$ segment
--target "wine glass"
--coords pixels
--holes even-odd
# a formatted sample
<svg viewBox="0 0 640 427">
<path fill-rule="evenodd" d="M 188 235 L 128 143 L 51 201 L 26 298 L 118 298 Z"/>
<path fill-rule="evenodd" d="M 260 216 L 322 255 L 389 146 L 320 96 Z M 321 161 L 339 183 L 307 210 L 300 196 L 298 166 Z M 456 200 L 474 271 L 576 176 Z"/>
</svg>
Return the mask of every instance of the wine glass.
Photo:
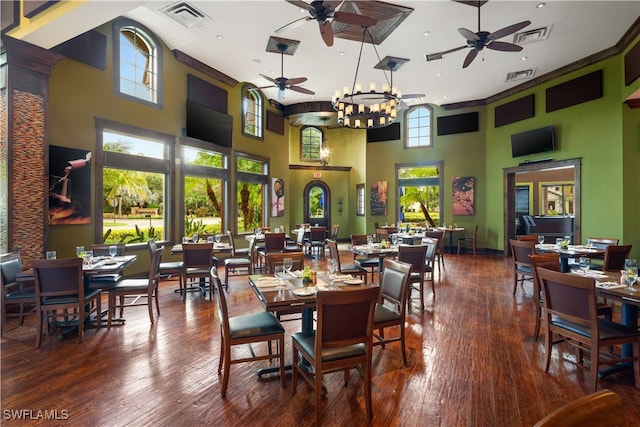
<svg viewBox="0 0 640 427">
<path fill-rule="evenodd" d="M 193 243 L 197 243 L 198 241 L 198 234 L 193 233 L 195 234 L 192 235 L 192 239 Z"/>
<path fill-rule="evenodd" d="M 538 235 L 538 242 L 539 244 L 543 244 L 545 240 L 545 239 L 544 235 Z"/>
<path fill-rule="evenodd" d="M 329 259 L 327 269 L 328 267 L 329 275 L 329 282 L 330 286 L 329 287 L 330 289 L 334 289 L 336 288 L 335 284 L 337 269 L 337 263 L 335 259 Z"/>
<path fill-rule="evenodd" d="M 372 246 L 373 244 L 373 236 L 371 235 L 367 235 L 367 244 L 368 246 Z"/>
<path fill-rule="evenodd" d="M 280 290 L 284 288 L 284 278 L 285 274 L 283 265 L 276 265 L 274 268 L 274 275 L 277 280 L 277 289 Z"/>
<path fill-rule="evenodd" d="M 84 256 L 85 250 L 84 246 L 76 246 L 75 251 L 77 257 L 79 258 L 83 258 Z"/>
<path fill-rule="evenodd" d="M 221 240 L 221 236 L 218 234 L 216 234 L 214 238 L 216 244 L 220 244 Z"/>
<path fill-rule="evenodd" d="M 625 269 L 629 283 L 629 287 L 631 288 L 636 283 L 638 274 L 638 267 L 637 260 L 635 259 L 625 259 Z"/>
<path fill-rule="evenodd" d="M 284 258 L 283 261 L 283 265 L 284 269 L 286 272 L 287 276 L 291 276 L 292 262 L 292 258 Z"/>
<path fill-rule="evenodd" d="M 390 237 L 392 246 L 396 246 L 398 241 L 398 236 L 395 234 L 391 234 L 391 236 Z"/>
<path fill-rule="evenodd" d="M 116 256 L 117 252 L 117 246 L 113 245 L 109 246 L 109 254 L 112 258 Z"/>
<path fill-rule="evenodd" d="M 590 259 L 587 257 L 580 257 L 579 260 L 579 268 L 582 272 L 585 276 L 587 272 L 590 268 Z"/>
</svg>

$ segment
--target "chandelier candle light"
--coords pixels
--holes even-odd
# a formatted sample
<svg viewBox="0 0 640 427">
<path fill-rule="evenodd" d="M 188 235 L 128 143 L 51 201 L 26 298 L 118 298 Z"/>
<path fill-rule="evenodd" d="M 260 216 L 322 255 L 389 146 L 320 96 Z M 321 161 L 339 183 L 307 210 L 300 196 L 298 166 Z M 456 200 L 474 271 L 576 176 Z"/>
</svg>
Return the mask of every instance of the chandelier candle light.
<svg viewBox="0 0 640 427">
<path fill-rule="evenodd" d="M 378 63 L 374 68 L 391 71 L 391 81 L 383 84 L 380 92 L 375 83 L 370 83 L 368 91 L 363 91 L 361 83 L 357 83 L 357 78 L 365 37 L 368 32 L 368 27 L 364 27 L 362 42 L 352 88 L 344 87 L 344 92 L 336 91 L 332 101 L 333 108 L 337 111 L 339 124 L 345 127 L 356 128 L 378 128 L 388 126 L 396 120 L 398 107 L 402 97 L 401 93 L 393 84 L 393 70 L 408 60 L 388 57 Z M 376 51 L 375 46 L 372 39 L 372 45 Z"/>
</svg>

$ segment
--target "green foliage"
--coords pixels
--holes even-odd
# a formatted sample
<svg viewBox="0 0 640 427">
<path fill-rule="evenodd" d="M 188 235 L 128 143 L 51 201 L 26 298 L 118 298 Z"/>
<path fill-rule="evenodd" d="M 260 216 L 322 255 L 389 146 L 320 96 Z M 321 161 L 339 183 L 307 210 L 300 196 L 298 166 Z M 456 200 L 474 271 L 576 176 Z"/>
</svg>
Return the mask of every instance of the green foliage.
<svg viewBox="0 0 640 427">
<path fill-rule="evenodd" d="M 158 240 L 162 239 L 163 233 L 163 229 L 161 228 L 150 227 L 144 232 L 137 227 L 134 229 L 112 230 L 108 229 L 103 236 L 103 241 L 105 244 L 112 243 L 137 243 L 144 242 L 151 238 Z"/>
<path fill-rule="evenodd" d="M 113 230 L 109 229 L 104 233 L 103 238 L 103 242 L 107 242 Z"/>
<path fill-rule="evenodd" d="M 185 236 L 188 237 L 192 236 L 194 234 L 200 234 L 205 233 L 206 227 L 202 219 L 194 218 L 190 218 L 188 215 L 185 219 L 184 228 Z"/>
</svg>

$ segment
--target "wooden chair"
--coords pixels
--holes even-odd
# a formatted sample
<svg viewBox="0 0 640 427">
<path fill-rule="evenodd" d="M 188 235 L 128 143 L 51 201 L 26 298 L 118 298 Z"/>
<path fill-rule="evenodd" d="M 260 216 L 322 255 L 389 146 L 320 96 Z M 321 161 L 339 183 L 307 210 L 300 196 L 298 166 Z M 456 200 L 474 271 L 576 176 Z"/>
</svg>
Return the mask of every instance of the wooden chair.
<svg viewBox="0 0 640 427">
<path fill-rule="evenodd" d="M 624 408 L 620 397 L 615 393 L 607 389 L 606 389 L 581 397 L 557 409 L 537 422 L 534 427 L 623 427 L 627 426 Z"/>
<path fill-rule="evenodd" d="M 331 232 L 329 238 L 336 241 L 338 240 L 339 229 L 340 225 L 338 224 L 334 224 L 333 226 L 332 224 Z"/>
<path fill-rule="evenodd" d="M 371 374 L 373 323 L 376 303 L 379 297 L 379 289 L 375 287 L 365 287 L 357 290 L 341 291 L 318 291 L 317 296 L 317 330 L 292 333 L 293 368 L 292 373 L 292 392 L 296 394 L 298 373 L 314 389 L 316 404 L 316 425 L 320 425 L 322 410 L 322 381 L 323 375 L 331 372 L 344 371 L 345 387 L 349 379 L 349 369 L 358 368 L 363 375 L 364 395 L 367 417 L 370 421 L 373 416 L 371 393 Z M 300 365 L 300 356 L 312 366 L 312 372 Z"/>
<path fill-rule="evenodd" d="M 635 327 L 623 325 L 598 317 L 595 289 L 595 280 L 589 277 L 558 272 L 543 268 L 537 268 L 537 274 L 542 285 L 545 320 L 545 349 L 546 355 L 545 372 L 548 372 L 551 358 L 552 345 L 559 342 L 566 342 L 581 349 L 588 349 L 590 356 L 590 392 L 596 392 L 599 366 L 633 361 L 635 387 L 640 388 L 640 332 Z M 613 346 L 623 344 L 632 344 L 632 357 L 618 357 L 612 352 L 608 352 L 606 357 L 601 355 L 600 348 Z"/>
<path fill-rule="evenodd" d="M 210 276 L 210 271 L 213 266 L 213 245 L 210 243 L 182 243 L 183 253 L 183 267 L 182 278 L 185 288 L 182 294 L 183 298 L 183 302 L 186 302 L 186 297 L 187 291 L 192 290 L 201 291 L 206 297 L 206 290 L 205 283 Z M 189 279 L 199 279 L 199 286 L 190 288 L 187 285 Z M 209 283 L 209 290 L 212 299 L 213 290 Z"/>
<path fill-rule="evenodd" d="M 228 283 L 230 275 L 234 274 L 239 275 L 249 275 L 253 273 L 253 264 L 254 266 L 253 257 L 255 240 L 253 237 L 249 243 L 249 247 L 245 254 L 239 254 L 235 247 L 235 240 L 231 231 L 227 231 L 231 247 L 231 257 L 224 259 L 225 279 L 224 285 L 228 290 Z"/>
<path fill-rule="evenodd" d="M 338 270 L 338 274 L 349 274 L 358 276 L 361 279 L 366 281 L 367 270 L 360 266 L 354 263 L 349 263 L 345 264 L 341 263 L 336 241 L 327 238 L 327 244 L 329 248 L 330 258 L 336 260 Z"/>
<path fill-rule="evenodd" d="M 179 288 L 174 292 L 179 293 L 183 292 L 182 272 L 183 268 L 183 261 L 172 261 L 170 262 L 160 262 L 158 269 L 158 274 L 160 279 L 164 277 L 169 278 L 174 275 L 177 275 L 179 282 Z M 151 260 L 152 259 L 158 247 L 155 239 L 148 239 L 148 247 Z"/>
<path fill-rule="evenodd" d="M 0 338 L 5 328 L 7 316 L 15 316 L 19 317 L 19 324 L 22 325 L 25 317 L 28 313 L 32 313 L 36 303 L 36 298 L 35 283 L 32 281 L 23 282 L 17 280 L 17 276 L 23 269 L 21 258 L 19 252 L 15 252 L 0 255 L 0 283 L 2 291 L 1 310 L 1 324 Z M 18 305 L 18 312 L 10 315 L 7 312 L 7 306 L 13 306 Z"/>
<path fill-rule="evenodd" d="M 324 254 L 326 241 L 327 237 L 327 227 L 321 226 L 316 227 L 311 227 L 309 240 L 307 249 L 309 254 L 313 257 L 317 255 L 318 258 L 324 258 Z"/>
<path fill-rule="evenodd" d="M 116 309 L 119 309 L 122 319 L 124 307 L 143 306 L 147 305 L 150 322 L 154 324 L 153 307 L 153 301 L 155 298 L 156 310 L 160 316 L 158 293 L 159 267 L 164 250 L 164 247 L 156 248 L 151 258 L 150 267 L 147 279 L 124 279 L 108 290 L 109 303 L 108 318 L 108 327 L 110 328 Z M 127 298 L 133 298 L 133 301 L 126 303 Z"/>
<path fill-rule="evenodd" d="M 398 260 L 408 264 L 412 266 L 411 272 L 408 278 L 408 305 L 410 302 L 410 297 L 415 284 L 419 285 L 418 289 L 420 296 L 420 309 L 424 311 L 424 285 L 425 275 L 428 271 L 427 264 L 427 251 L 430 247 L 432 257 L 435 253 L 436 245 L 432 243 L 431 244 L 419 245 L 398 245 Z M 435 290 L 432 284 L 432 290 L 435 297 Z"/>
<path fill-rule="evenodd" d="M 382 346 L 384 349 L 386 344 L 391 342 L 400 341 L 401 349 L 404 365 L 408 365 L 407 361 L 405 343 L 405 321 L 408 293 L 408 280 L 412 267 L 410 264 L 399 261 L 385 258 L 380 289 L 380 299 L 376 305 L 374 318 L 373 329 L 378 331 L 377 335 L 374 331 L 374 346 Z M 385 337 L 384 328 L 398 327 L 399 333 L 391 337 Z"/>
<path fill-rule="evenodd" d="M 282 253 L 284 250 L 286 233 L 281 233 L 270 232 L 264 234 L 264 248 L 258 251 L 259 270 L 261 270 L 266 267 L 265 258 L 267 253 Z"/>
<path fill-rule="evenodd" d="M 475 257 L 476 253 L 476 244 L 478 228 L 478 224 L 475 224 L 474 231 L 471 237 L 462 237 L 458 239 L 457 255 L 460 255 L 460 252 L 463 247 L 471 248 Z"/>
<path fill-rule="evenodd" d="M 304 265 L 305 257 L 304 253 L 300 251 L 301 252 L 279 253 L 270 253 L 266 255 L 267 274 L 274 274 L 275 266 L 279 265 L 283 265 L 283 260 L 286 258 L 292 258 L 292 271 L 299 271 L 304 269 Z"/>
<path fill-rule="evenodd" d="M 212 268 L 210 272 L 210 281 L 217 290 L 218 317 L 220 324 L 220 331 L 221 337 L 218 373 L 223 375 L 221 386 L 221 396 L 225 398 L 229 381 L 230 365 L 253 361 L 279 359 L 279 365 L 280 381 L 283 388 L 285 383 L 284 348 L 284 328 L 272 313 L 264 311 L 232 317 L 230 317 L 225 296 L 216 269 Z M 277 353 L 269 352 L 265 355 L 255 355 L 252 348 L 249 356 L 236 359 L 231 359 L 231 347 L 237 345 L 259 343 L 263 342 L 269 344 L 274 340 L 278 341 Z"/>
<path fill-rule="evenodd" d="M 376 229 L 376 241 L 378 242 L 382 242 L 383 240 L 388 242 L 390 240 L 389 236 L 390 238 L 388 229 L 384 228 L 380 228 Z"/>
<path fill-rule="evenodd" d="M 535 248 L 536 242 L 533 241 L 509 239 L 511 248 L 514 271 L 514 277 L 513 296 L 516 293 L 518 281 L 524 283 L 524 280 L 530 279 L 533 280 L 533 274 L 528 256 L 535 254 Z"/>
<path fill-rule="evenodd" d="M 116 246 L 117 251 L 115 256 L 121 256 L 125 255 L 126 246 L 125 243 L 115 243 L 111 244 L 91 244 L 90 247 L 93 253 L 93 257 L 106 256 L 110 256 L 109 251 L 109 246 Z"/>
<path fill-rule="evenodd" d="M 369 283 L 374 283 L 374 275 L 379 269 L 380 264 L 379 259 L 374 257 L 370 258 L 360 257 L 354 253 L 353 256 L 354 264 L 355 264 L 369 271 L 371 275 L 371 282 Z M 352 247 L 359 245 L 366 245 L 368 236 L 365 234 L 352 234 L 350 237 Z"/>
<path fill-rule="evenodd" d="M 538 235 L 517 235 L 516 238 L 516 240 L 521 241 L 533 242 L 538 243 Z"/>
<path fill-rule="evenodd" d="M 445 239 L 446 230 L 436 230 L 430 231 L 428 230 L 424 232 L 424 237 L 434 238 L 438 240 L 438 243 L 436 252 L 435 257 L 437 260 L 436 265 L 441 266 L 442 269 L 444 269 Z"/>
<path fill-rule="evenodd" d="M 63 311 L 66 320 L 70 320 L 70 309 L 78 324 L 78 343 L 82 342 L 86 322 L 94 312 L 101 317 L 101 289 L 85 289 L 83 278 L 82 265 L 83 261 L 80 257 L 70 259 L 42 260 L 32 260 L 32 266 L 34 271 L 36 295 L 37 328 L 36 335 L 36 348 L 40 347 L 43 330 L 43 325 L 45 321 L 55 329 L 57 325 L 59 311 Z M 97 322 L 99 328 L 101 323 Z"/>
<path fill-rule="evenodd" d="M 624 269 L 624 262 L 628 257 L 632 247 L 632 245 L 610 245 L 606 247 L 603 265 L 602 268 L 603 271 L 613 271 L 617 272 Z"/>
</svg>

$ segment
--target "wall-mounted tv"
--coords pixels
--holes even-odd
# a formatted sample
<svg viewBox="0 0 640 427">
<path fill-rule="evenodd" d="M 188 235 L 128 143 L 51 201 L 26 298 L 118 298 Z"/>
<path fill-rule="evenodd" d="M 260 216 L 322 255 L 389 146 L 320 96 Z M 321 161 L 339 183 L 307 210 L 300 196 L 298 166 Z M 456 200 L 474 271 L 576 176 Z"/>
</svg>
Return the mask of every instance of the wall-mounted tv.
<svg viewBox="0 0 640 427">
<path fill-rule="evenodd" d="M 226 114 L 204 106 L 198 103 L 187 100 L 186 111 L 186 136 L 205 141 L 211 142 L 224 147 L 232 147 L 232 128 L 233 120 L 232 116 Z"/>
<path fill-rule="evenodd" d="M 544 152 L 555 151 L 555 138 L 553 125 L 548 126 L 511 135 L 512 157 L 519 157 Z"/>
</svg>

